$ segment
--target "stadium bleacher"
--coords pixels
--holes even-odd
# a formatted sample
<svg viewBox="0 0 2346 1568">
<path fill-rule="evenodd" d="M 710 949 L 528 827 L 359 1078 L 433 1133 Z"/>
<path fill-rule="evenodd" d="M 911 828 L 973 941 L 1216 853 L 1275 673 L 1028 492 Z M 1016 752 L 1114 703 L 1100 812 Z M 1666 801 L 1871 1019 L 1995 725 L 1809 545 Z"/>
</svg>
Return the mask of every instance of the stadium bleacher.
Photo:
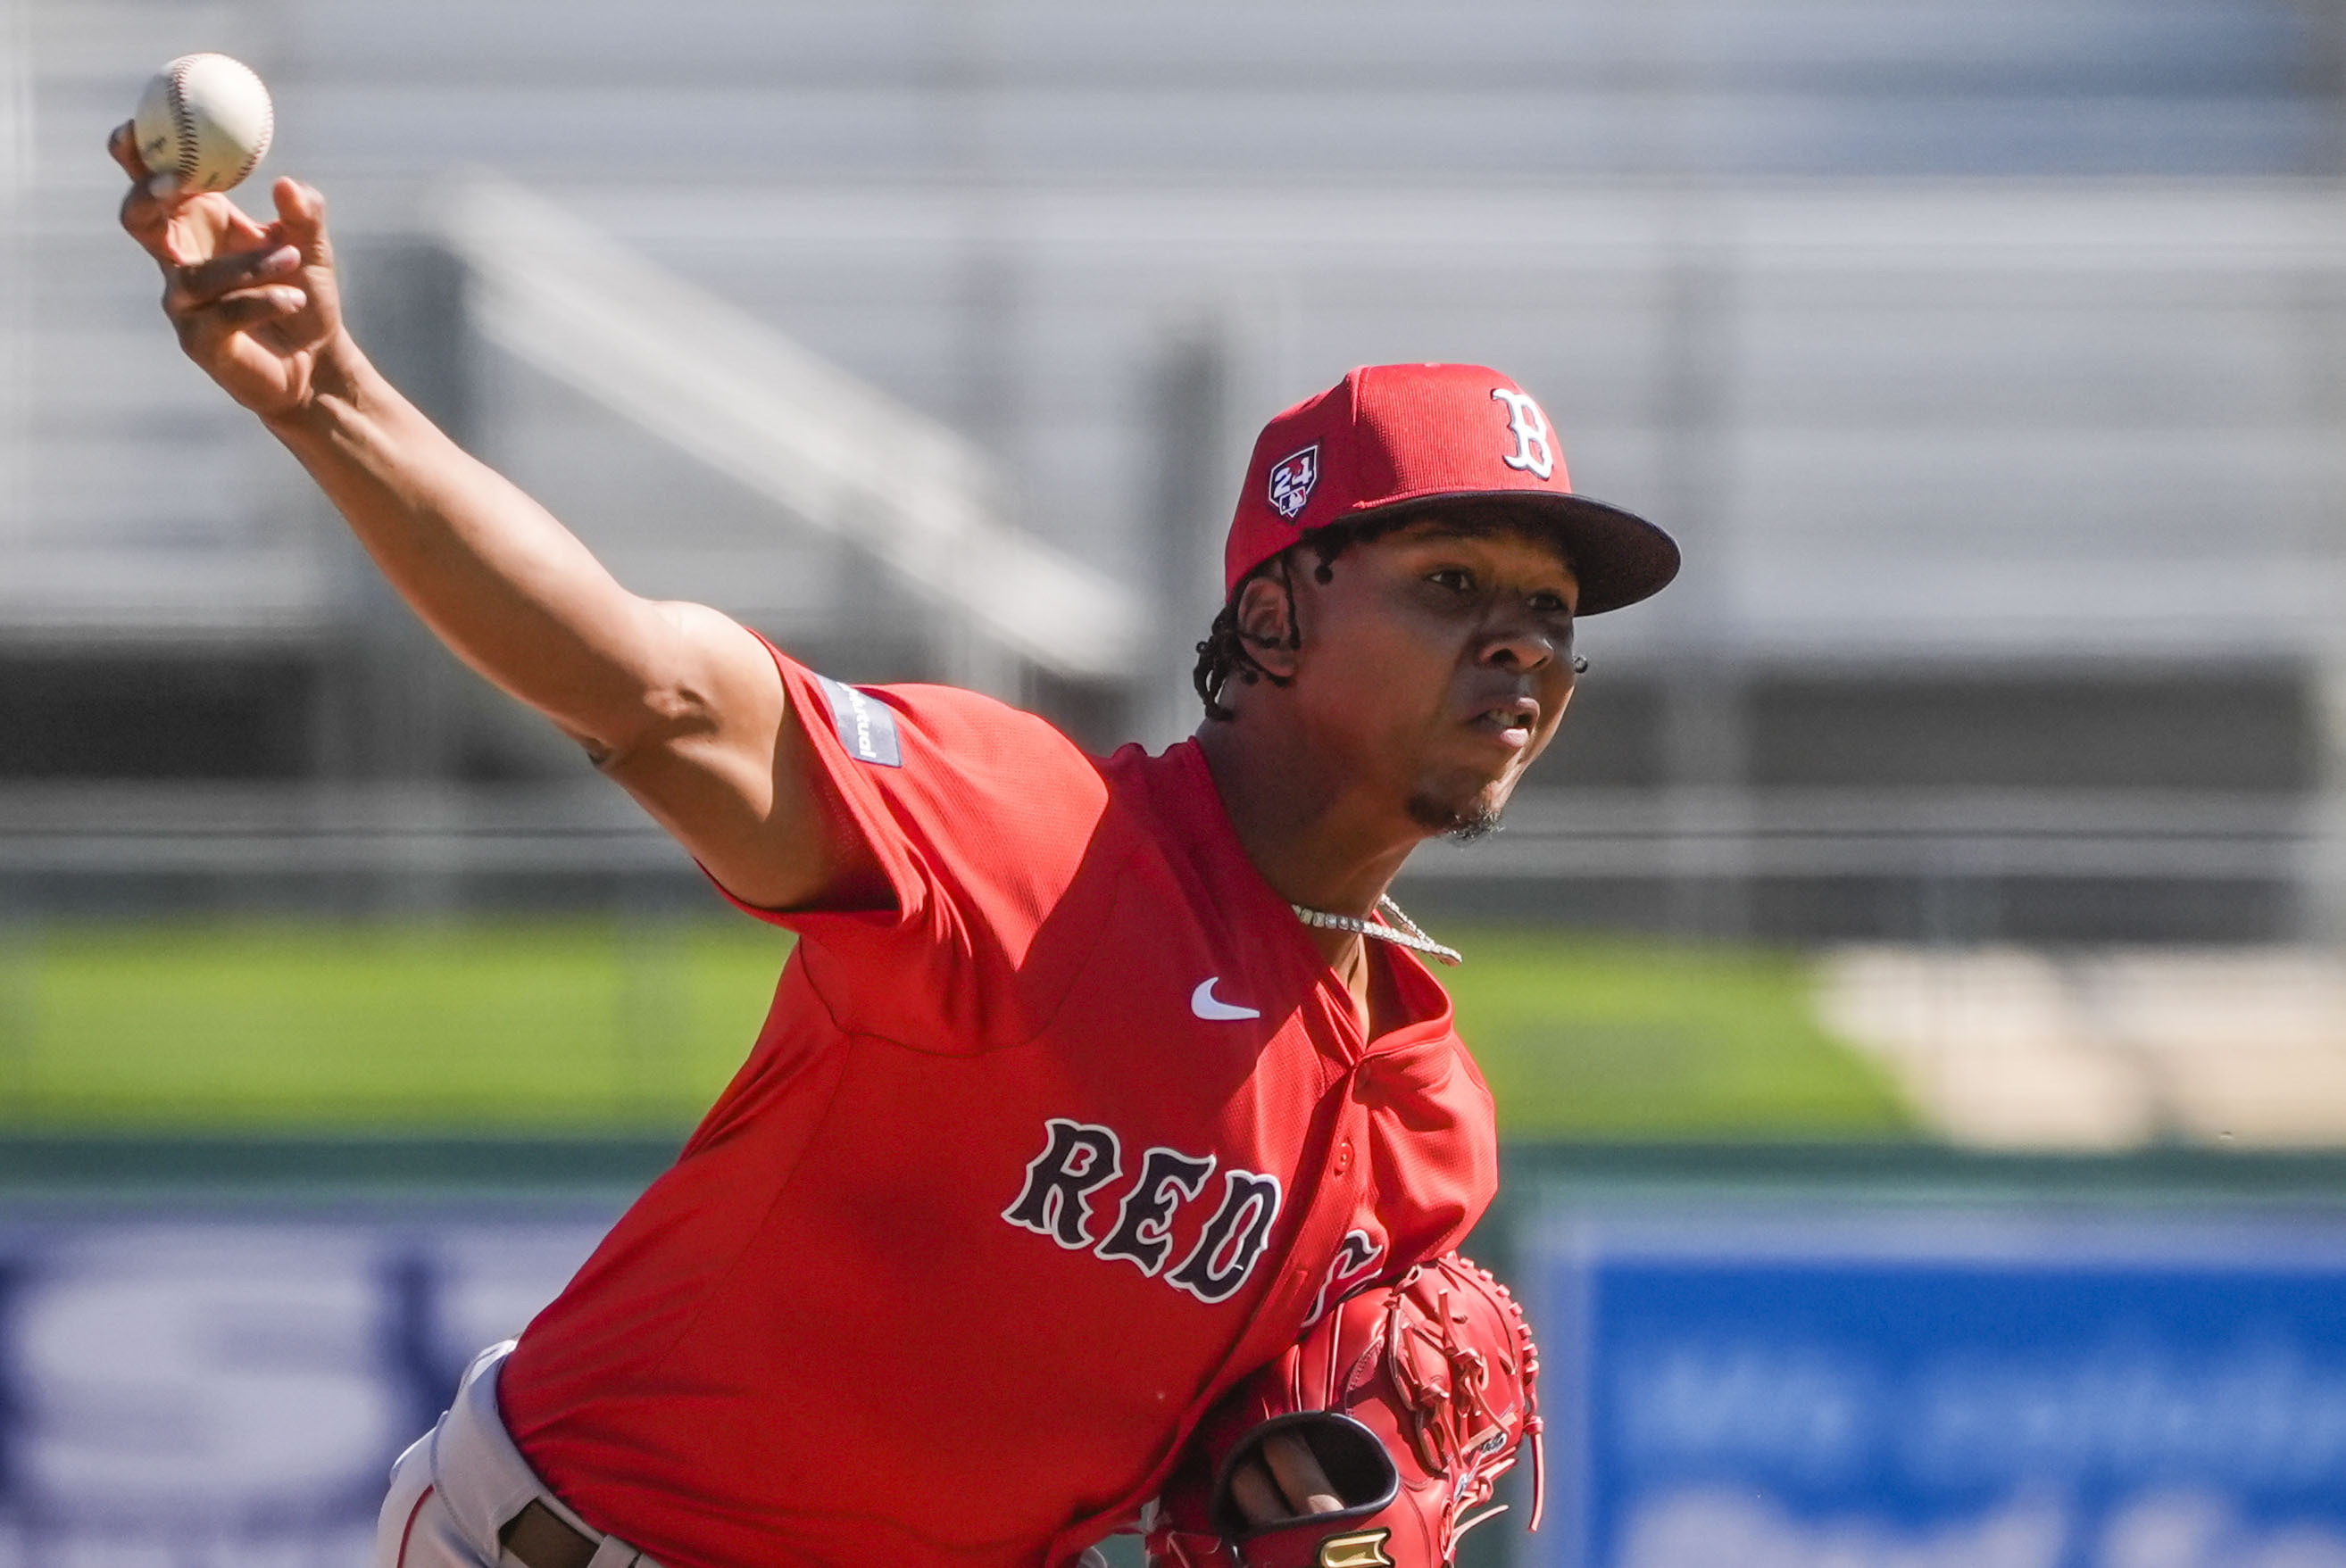
<svg viewBox="0 0 2346 1568">
<path fill-rule="evenodd" d="M 2345 229 L 2335 181 L 2346 139 L 2327 13 L 2275 4 L 1389 5 L 564 5 L 15 3 L 22 158 L 11 254 L 15 474 L 0 651 L 18 672 L 77 659 L 96 696 L 58 717 L 9 677 L 0 762 L 16 802 L 59 783 L 60 725 L 105 725 L 222 660 L 271 660 L 262 752 L 348 788 L 404 778 L 522 788 L 565 779 L 575 765 L 417 646 L 280 455 L 176 359 L 143 262 L 107 225 L 115 179 L 95 146 L 157 60 L 200 46 L 245 55 L 275 84 L 283 130 L 270 167 L 314 178 L 335 197 L 359 313 L 385 362 L 647 591 L 710 598 L 855 677 L 966 673 L 918 584 L 474 331 L 435 216 L 463 170 L 488 168 L 973 443 L 1000 469 L 1015 524 L 1154 608 L 1128 679 L 1075 685 L 996 660 L 996 682 L 1104 741 L 1186 728 L 1184 650 L 1212 610 L 1211 544 L 1252 426 L 1359 361 L 1438 357 L 1501 362 L 1547 400 L 1580 486 L 1666 520 L 1689 546 L 1687 577 L 1650 611 L 1590 625 L 1584 709 L 1511 847 L 1429 865 L 1430 886 L 1569 917 L 1766 932 L 2247 937 L 2305 930 L 2341 901 L 2312 877 L 2328 766 Z M 2148 871 L 2028 866 L 2030 845 L 2096 830 L 2079 790 L 2117 788 L 2178 852 Z M 1886 850 L 1800 861 L 1817 789 L 1866 791 Z M 1540 836 L 1586 807 L 1645 849 L 1588 870 Z M 49 887 L 72 856 L 23 828 L 0 831 L 11 864 Z M 168 758 L 115 747 L 114 773 L 170 774 Z M 2049 738 L 2082 725 L 2106 738 L 2091 764 Z"/>
</svg>

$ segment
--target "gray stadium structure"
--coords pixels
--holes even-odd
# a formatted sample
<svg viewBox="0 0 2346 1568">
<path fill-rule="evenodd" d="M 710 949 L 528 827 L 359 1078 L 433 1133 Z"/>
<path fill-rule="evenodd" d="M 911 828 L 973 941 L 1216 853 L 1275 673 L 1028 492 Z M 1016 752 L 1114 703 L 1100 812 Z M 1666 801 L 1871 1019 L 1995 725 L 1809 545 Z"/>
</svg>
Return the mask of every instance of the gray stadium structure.
<svg viewBox="0 0 2346 1568">
<path fill-rule="evenodd" d="M 1253 426 L 1357 361 L 1443 358 L 1499 363 L 1546 401 L 1579 486 L 1667 522 L 1690 565 L 1662 601 L 1585 628 L 1594 667 L 1561 747 L 1496 839 L 1418 858 L 1413 901 L 1559 920 L 1766 937 L 2228 941 L 2334 934 L 2346 921 L 2340 569 L 2346 458 L 2346 25 L 2337 5 L 2258 0 L 1591 0 L 773 3 L 4 0 L 0 119 L 0 898 L 26 911 L 233 906 L 365 909 L 689 896 L 690 869 L 553 737 L 478 688 L 403 620 L 279 452 L 176 357 L 148 264 L 110 226 L 118 179 L 98 148 L 148 70 L 185 49 L 237 53 L 275 86 L 281 131 L 269 164 L 329 190 L 366 341 L 421 402 L 551 505 L 639 590 L 718 603 L 844 678 L 958 678 L 1039 707 L 1098 745 L 1186 729 L 1188 652 L 1215 606 L 1213 549 Z"/>
</svg>

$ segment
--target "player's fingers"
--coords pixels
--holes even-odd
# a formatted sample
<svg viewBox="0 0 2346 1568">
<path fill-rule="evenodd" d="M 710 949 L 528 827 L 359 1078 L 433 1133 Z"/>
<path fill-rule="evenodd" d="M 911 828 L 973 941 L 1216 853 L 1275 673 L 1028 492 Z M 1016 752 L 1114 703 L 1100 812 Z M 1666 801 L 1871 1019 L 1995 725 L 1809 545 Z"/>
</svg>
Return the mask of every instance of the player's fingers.
<svg viewBox="0 0 2346 1568">
<path fill-rule="evenodd" d="M 201 191 L 178 201 L 166 224 L 158 254 L 167 269 L 192 268 L 223 257 L 267 251 L 278 248 L 269 233 L 221 193 Z"/>
<path fill-rule="evenodd" d="M 283 243 L 283 237 L 277 233 L 278 226 L 273 223 L 265 227 L 248 215 L 225 195 L 218 197 L 217 208 L 222 237 L 238 250 L 269 248 L 274 243 Z"/>
<path fill-rule="evenodd" d="M 254 288 L 275 279 L 291 277 L 300 270 L 301 254 L 291 244 L 231 253 L 203 262 L 170 270 L 164 300 L 166 313 L 177 314 L 198 308 L 233 291 Z"/>
<path fill-rule="evenodd" d="M 1263 1456 L 1295 1515 L 1338 1512 L 1343 1505 L 1317 1458 L 1301 1434 L 1291 1431 L 1274 1434 L 1263 1443 Z"/>
<path fill-rule="evenodd" d="M 171 219 L 179 203 L 178 180 L 177 174 L 168 173 L 138 177 L 125 195 L 118 212 L 122 228 L 159 260 L 167 260 L 167 241 Z"/>
<path fill-rule="evenodd" d="M 199 361 L 206 359 L 210 350 L 228 335 L 291 315 L 307 304 L 307 297 L 300 289 L 277 285 L 233 293 L 172 318 L 184 348 Z"/>
<path fill-rule="evenodd" d="M 325 229 L 325 198 L 317 188 L 288 178 L 280 178 L 271 189 L 279 218 L 272 229 L 301 251 L 305 264 L 331 264 L 331 250 Z"/>
<path fill-rule="evenodd" d="M 1235 1469 L 1229 1481 L 1230 1497 L 1250 1526 L 1260 1527 L 1274 1524 L 1291 1516 L 1291 1512 L 1273 1483 L 1269 1472 L 1259 1460 L 1250 1459 Z"/>
<path fill-rule="evenodd" d="M 142 183 L 148 178 L 149 172 L 138 150 L 135 122 L 127 121 L 117 127 L 109 135 L 107 146 L 108 153 L 134 182 Z"/>
<path fill-rule="evenodd" d="M 158 204 L 166 213 L 187 193 L 181 173 L 172 169 L 157 170 L 149 168 L 138 148 L 135 122 L 125 122 L 109 133 L 107 145 L 108 153 L 129 178 L 133 186 L 124 206 L 143 199 Z"/>
</svg>

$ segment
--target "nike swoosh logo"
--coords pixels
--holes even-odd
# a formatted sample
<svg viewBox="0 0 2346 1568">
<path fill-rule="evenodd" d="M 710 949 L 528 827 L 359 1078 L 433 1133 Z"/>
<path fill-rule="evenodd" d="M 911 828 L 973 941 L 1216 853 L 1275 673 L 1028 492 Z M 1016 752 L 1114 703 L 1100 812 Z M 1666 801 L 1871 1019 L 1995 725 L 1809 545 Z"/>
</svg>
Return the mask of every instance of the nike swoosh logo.
<svg viewBox="0 0 2346 1568">
<path fill-rule="evenodd" d="M 1199 1019 L 1212 1021 L 1232 1021 L 1259 1018 L 1261 1013 L 1257 1010 L 1220 1001 L 1212 994 L 1213 988 L 1219 980 L 1219 976 L 1209 976 L 1196 987 L 1190 997 L 1190 1005 L 1195 1015 Z"/>
</svg>

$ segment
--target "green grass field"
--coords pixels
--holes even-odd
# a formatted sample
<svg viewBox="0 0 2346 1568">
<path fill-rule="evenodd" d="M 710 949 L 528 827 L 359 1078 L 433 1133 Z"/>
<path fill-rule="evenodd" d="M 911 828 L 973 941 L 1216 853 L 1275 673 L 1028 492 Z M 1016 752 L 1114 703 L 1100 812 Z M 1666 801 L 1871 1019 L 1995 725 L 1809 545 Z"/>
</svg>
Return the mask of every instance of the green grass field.
<svg viewBox="0 0 2346 1568">
<path fill-rule="evenodd" d="M 749 921 L 536 921 L 425 925 L 243 922 L 22 930 L 0 944 L 0 1129 L 585 1132 L 684 1126 L 719 1092 L 746 1050 L 762 1016 L 787 939 Z M 1449 974 L 1463 1028 L 1497 1092 L 1504 1129 L 1516 1136 L 1766 1138 L 1895 1135 L 1907 1122 L 1880 1074 L 1827 1036 L 1810 1016 L 1803 966 L 1791 955 L 1656 947 L 1496 929 L 1459 934 L 1470 962 Z"/>
<path fill-rule="evenodd" d="M 1661 1138 L 1720 1139 L 1900 1135 L 1912 1123 L 1884 1074 L 1827 1033 L 1814 1016 L 1807 964 L 1795 953 L 1565 938 L 1519 928 L 1469 933 L 1459 944 L 1468 962 L 1443 976 L 1455 998 L 1459 1027 L 1494 1088 L 1503 1133 L 1519 1138 Z"/>
</svg>

